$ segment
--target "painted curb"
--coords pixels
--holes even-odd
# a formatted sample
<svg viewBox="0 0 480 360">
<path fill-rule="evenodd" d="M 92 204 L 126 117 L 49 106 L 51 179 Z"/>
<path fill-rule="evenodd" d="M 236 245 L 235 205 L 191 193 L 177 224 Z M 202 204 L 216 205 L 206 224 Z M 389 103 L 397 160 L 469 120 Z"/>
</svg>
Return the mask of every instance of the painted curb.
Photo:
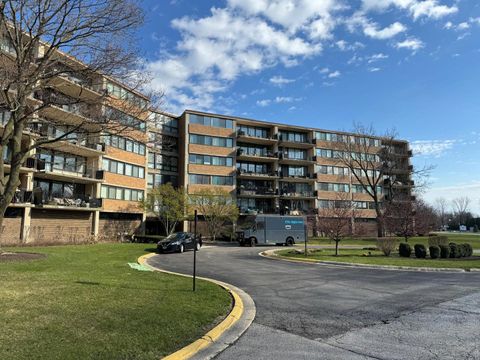
<svg viewBox="0 0 480 360">
<path fill-rule="evenodd" d="M 202 277 L 196 277 L 199 279 L 215 283 L 229 292 L 233 299 L 233 307 L 230 312 L 223 321 L 212 329 L 201 338 L 162 359 L 166 360 L 197 359 L 210 359 L 214 357 L 224 350 L 234 342 L 246 331 L 253 321 L 256 313 L 255 304 L 248 294 L 232 285 L 213 279 Z M 191 276 L 185 274 L 173 272 L 157 268 L 148 264 L 147 260 L 157 254 L 151 253 L 138 258 L 138 263 L 152 270 L 169 274 L 191 278 Z"/>
<path fill-rule="evenodd" d="M 265 258 L 282 261 L 309 264 L 322 264 L 348 268 L 379 269 L 397 271 L 431 272 L 442 272 L 461 273 L 480 272 L 480 269 L 470 269 L 468 270 L 460 268 L 441 268 L 419 267 L 396 266 L 390 265 L 380 265 L 364 264 L 344 262 L 327 261 L 310 259 L 299 259 L 287 258 L 277 254 L 278 249 L 262 251 L 259 255 Z"/>
</svg>

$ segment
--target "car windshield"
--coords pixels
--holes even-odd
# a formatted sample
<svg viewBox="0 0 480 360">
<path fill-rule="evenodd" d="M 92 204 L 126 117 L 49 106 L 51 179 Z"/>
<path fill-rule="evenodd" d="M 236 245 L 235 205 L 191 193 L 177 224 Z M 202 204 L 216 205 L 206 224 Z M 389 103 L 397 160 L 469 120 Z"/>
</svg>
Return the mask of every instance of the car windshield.
<svg viewBox="0 0 480 360">
<path fill-rule="evenodd" d="M 184 239 L 186 234 L 187 233 L 175 233 L 170 235 L 164 240 L 166 240 L 171 241 Z"/>
</svg>

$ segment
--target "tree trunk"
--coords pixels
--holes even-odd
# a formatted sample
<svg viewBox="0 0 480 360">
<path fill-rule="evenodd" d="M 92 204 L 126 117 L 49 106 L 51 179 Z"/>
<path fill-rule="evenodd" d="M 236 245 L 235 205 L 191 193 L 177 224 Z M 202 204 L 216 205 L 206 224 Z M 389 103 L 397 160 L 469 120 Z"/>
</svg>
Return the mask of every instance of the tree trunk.
<svg viewBox="0 0 480 360">
<path fill-rule="evenodd" d="M 339 241 L 337 240 L 334 242 L 336 243 L 335 246 L 335 256 L 337 256 L 340 254 L 338 253 Z"/>
</svg>

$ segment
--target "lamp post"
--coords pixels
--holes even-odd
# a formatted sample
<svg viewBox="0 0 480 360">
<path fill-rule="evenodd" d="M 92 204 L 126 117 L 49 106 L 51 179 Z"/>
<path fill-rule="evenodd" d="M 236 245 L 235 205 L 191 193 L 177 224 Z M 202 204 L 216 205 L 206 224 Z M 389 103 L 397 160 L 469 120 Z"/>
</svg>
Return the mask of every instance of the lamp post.
<svg viewBox="0 0 480 360">
<path fill-rule="evenodd" d="M 194 250 L 193 269 L 193 290 L 195 293 L 196 289 L 196 263 L 197 243 L 197 210 L 195 210 L 194 213 Z"/>
</svg>

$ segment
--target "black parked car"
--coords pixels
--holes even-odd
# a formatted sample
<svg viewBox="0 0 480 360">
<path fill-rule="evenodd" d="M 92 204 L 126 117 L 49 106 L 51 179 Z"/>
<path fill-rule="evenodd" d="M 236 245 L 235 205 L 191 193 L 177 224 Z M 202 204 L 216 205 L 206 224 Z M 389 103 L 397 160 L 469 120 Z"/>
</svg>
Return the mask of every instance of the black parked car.
<svg viewBox="0 0 480 360">
<path fill-rule="evenodd" d="M 192 249 L 193 250 L 195 246 L 194 234 L 186 232 L 178 232 L 168 236 L 168 237 L 162 240 L 157 243 L 157 250 L 159 253 L 172 252 L 177 252 L 182 253 L 186 250 Z M 197 250 L 200 250 L 202 243 L 201 237 L 198 237 L 197 242 Z"/>
</svg>

